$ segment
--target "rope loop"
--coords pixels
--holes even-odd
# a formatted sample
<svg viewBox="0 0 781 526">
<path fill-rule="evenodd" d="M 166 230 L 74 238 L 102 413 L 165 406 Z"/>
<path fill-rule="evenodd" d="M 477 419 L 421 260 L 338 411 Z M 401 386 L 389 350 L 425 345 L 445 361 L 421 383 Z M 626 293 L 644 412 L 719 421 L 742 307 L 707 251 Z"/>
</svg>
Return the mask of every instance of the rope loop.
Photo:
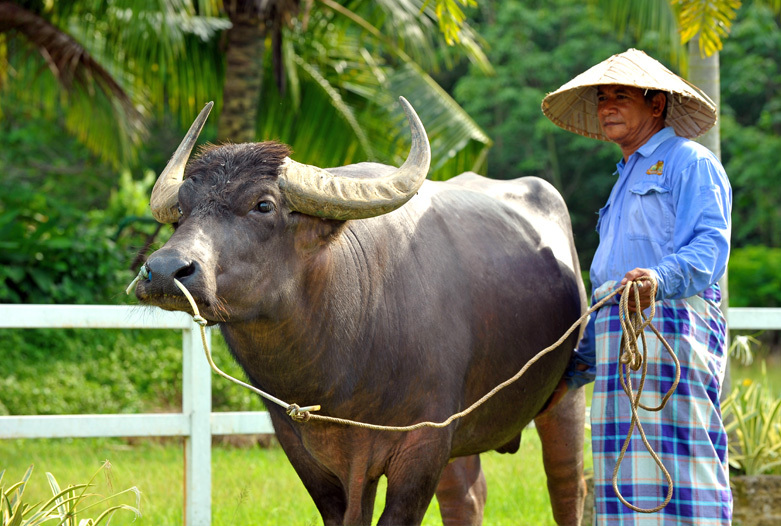
<svg viewBox="0 0 781 526">
<path fill-rule="evenodd" d="M 661 412 L 677 387 L 680 380 L 680 363 L 672 348 L 651 322 L 655 314 L 655 301 L 651 302 L 649 315 L 647 317 L 640 309 L 630 310 L 628 303 L 631 293 L 634 297 L 636 307 L 640 305 L 640 296 L 639 289 L 645 285 L 642 281 L 650 281 L 651 291 L 651 298 L 655 298 L 657 287 L 656 280 L 643 276 L 625 285 L 619 304 L 619 318 L 622 328 L 621 350 L 619 358 L 619 380 L 630 402 L 631 419 L 628 433 L 624 442 L 613 472 L 612 483 L 615 494 L 623 504 L 634 511 L 641 513 L 654 513 L 664 508 L 672 499 L 674 486 L 672 478 L 648 440 L 638 416 L 637 407 L 650 411 Z M 618 487 L 618 479 L 619 471 L 634 432 L 636 427 L 644 446 L 666 479 L 668 490 L 664 502 L 650 509 L 638 507 L 625 500 Z M 674 382 L 657 407 L 648 407 L 640 402 L 647 374 L 647 344 L 644 330 L 647 326 L 651 329 L 671 356 L 676 366 Z M 642 372 L 636 393 L 633 387 L 629 369 Z"/>
</svg>

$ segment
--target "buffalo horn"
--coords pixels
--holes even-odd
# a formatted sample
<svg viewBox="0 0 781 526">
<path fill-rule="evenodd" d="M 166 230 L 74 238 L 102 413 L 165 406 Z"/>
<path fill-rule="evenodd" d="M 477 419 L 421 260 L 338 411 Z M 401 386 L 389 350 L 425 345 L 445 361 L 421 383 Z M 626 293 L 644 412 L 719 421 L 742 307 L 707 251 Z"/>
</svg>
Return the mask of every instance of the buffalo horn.
<svg viewBox="0 0 781 526">
<path fill-rule="evenodd" d="M 368 174 L 364 177 L 349 177 L 332 173 L 322 168 L 301 164 L 286 158 L 279 171 L 279 187 L 283 191 L 291 209 L 309 215 L 338 220 L 359 219 L 377 216 L 395 210 L 407 202 L 419 189 L 426 177 L 430 163 L 430 147 L 425 130 L 418 116 L 406 99 L 399 97 L 409 122 L 411 133 L 411 148 L 407 159 L 401 167 L 385 175 Z"/>
<path fill-rule="evenodd" d="M 175 223 L 179 220 L 178 199 L 178 192 L 183 180 L 185 168 L 187 161 L 214 103 L 208 102 L 193 123 L 179 146 L 163 171 L 158 178 L 153 188 L 150 200 L 150 207 L 153 215 L 159 223 Z"/>
</svg>

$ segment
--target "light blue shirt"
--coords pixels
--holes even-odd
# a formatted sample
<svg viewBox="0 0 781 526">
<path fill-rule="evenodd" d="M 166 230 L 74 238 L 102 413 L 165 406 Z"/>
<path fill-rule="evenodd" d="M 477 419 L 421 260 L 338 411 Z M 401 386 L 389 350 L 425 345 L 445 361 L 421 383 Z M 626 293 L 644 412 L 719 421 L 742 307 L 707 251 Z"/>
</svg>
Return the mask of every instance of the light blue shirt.
<svg viewBox="0 0 781 526">
<path fill-rule="evenodd" d="M 592 291 L 611 280 L 619 282 L 629 270 L 646 267 L 654 273 L 658 283 L 656 300 L 685 298 L 699 294 L 719 280 L 725 274 L 729 253 L 732 193 L 727 176 L 720 162 L 708 149 L 695 142 L 675 135 L 673 128 L 667 127 L 658 132 L 626 160 L 617 164 L 618 178 L 604 207 L 600 210 L 597 225 L 600 241 L 592 262 L 590 273 Z M 593 380 L 594 350 L 593 315 L 572 362 L 589 364 L 591 372 L 584 375 L 570 370 L 567 377 L 571 388 Z"/>
</svg>

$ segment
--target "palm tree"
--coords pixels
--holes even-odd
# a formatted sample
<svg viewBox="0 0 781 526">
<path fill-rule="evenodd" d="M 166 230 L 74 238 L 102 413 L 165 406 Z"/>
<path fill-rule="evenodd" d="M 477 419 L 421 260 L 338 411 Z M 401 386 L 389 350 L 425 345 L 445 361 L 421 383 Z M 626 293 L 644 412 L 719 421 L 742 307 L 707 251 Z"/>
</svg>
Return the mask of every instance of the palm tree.
<svg viewBox="0 0 781 526">
<path fill-rule="evenodd" d="M 150 114 L 162 115 L 165 107 L 173 110 L 184 127 L 205 101 L 216 100 L 221 112 L 217 138 L 239 141 L 274 138 L 290 143 L 305 162 L 327 165 L 368 159 L 392 162 L 404 151 L 407 137 L 388 133 L 401 118 L 395 99 L 403 94 L 417 107 L 433 141 L 434 168 L 442 178 L 464 169 L 479 169 L 491 141 L 427 73 L 463 54 L 487 67 L 475 35 L 462 24 L 457 47 L 441 48 L 435 8 L 422 0 L 383 1 L 283 0 L 130 0 L 54 2 L 47 0 L 25 0 L 16 2 L 0 1 L 0 86 L 5 100 L 42 106 L 97 153 L 116 164 L 126 163 L 138 150 L 145 133 L 144 123 Z M 436 0 L 437 6 L 472 0 Z"/>
<path fill-rule="evenodd" d="M 257 115 L 260 99 L 264 69 L 265 44 L 267 39 L 271 39 L 272 45 L 270 53 L 273 58 L 273 67 L 278 81 L 277 89 L 284 90 L 284 77 L 281 71 L 281 53 L 283 28 L 289 25 L 292 19 L 298 12 L 300 0 L 273 0 L 266 2 L 257 2 L 253 0 L 223 0 L 223 8 L 232 25 L 226 32 L 227 38 L 225 62 L 226 66 L 222 109 L 217 137 L 237 142 L 250 142 L 255 140 Z"/>
<path fill-rule="evenodd" d="M 194 42 L 213 40 L 217 32 L 228 27 L 228 22 L 214 17 L 197 16 L 193 7 L 183 0 L 134 0 L 54 2 L 43 0 L 0 1 L 0 92 L 3 96 L 1 106 L 12 103 L 39 107 L 54 121 L 62 121 L 66 129 L 104 159 L 116 165 L 132 160 L 146 134 L 146 119 L 153 110 L 160 112 L 166 102 L 174 109 L 181 111 L 194 92 L 213 91 L 218 76 L 203 67 L 211 50 L 204 46 L 190 45 Z"/>
<path fill-rule="evenodd" d="M 465 54 L 488 71 L 489 67 L 475 36 L 461 18 L 443 22 L 448 34 L 459 36 L 454 48 L 445 46 L 437 26 L 436 8 L 421 0 L 341 1 L 325 0 L 303 3 L 291 0 L 265 2 L 262 12 L 256 1 L 223 2 L 235 26 L 229 30 L 225 85 L 218 137 L 231 140 L 278 139 L 291 145 L 301 159 L 312 164 L 329 165 L 366 160 L 394 163 L 403 158 L 407 142 L 397 96 L 406 96 L 418 111 L 431 137 L 434 178 L 446 178 L 466 170 L 481 170 L 491 141 L 427 72 L 440 70 L 443 61 L 452 60 L 455 54 Z M 456 0 L 436 0 L 439 5 Z M 237 52 L 232 55 L 231 46 L 235 44 Z"/>
</svg>

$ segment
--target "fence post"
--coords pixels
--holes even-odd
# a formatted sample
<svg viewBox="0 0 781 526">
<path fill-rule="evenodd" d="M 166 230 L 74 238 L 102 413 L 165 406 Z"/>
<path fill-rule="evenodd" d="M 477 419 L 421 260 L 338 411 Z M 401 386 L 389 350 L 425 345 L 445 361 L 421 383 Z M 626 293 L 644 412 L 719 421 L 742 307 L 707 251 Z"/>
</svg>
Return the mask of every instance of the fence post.
<svg viewBox="0 0 781 526">
<path fill-rule="evenodd" d="M 183 412 L 189 419 L 190 426 L 189 433 L 184 439 L 184 525 L 189 526 L 210 526 L 211 520 L 211 371 L 204 356 L 204 350 L 200 334 L 200 327 L 193 322 L 192 328 L 183 332 L 183 387 L 182 402 Z M 210 346 L 211 334 L 207 328 L 207 341 Z"/>
</svg>

